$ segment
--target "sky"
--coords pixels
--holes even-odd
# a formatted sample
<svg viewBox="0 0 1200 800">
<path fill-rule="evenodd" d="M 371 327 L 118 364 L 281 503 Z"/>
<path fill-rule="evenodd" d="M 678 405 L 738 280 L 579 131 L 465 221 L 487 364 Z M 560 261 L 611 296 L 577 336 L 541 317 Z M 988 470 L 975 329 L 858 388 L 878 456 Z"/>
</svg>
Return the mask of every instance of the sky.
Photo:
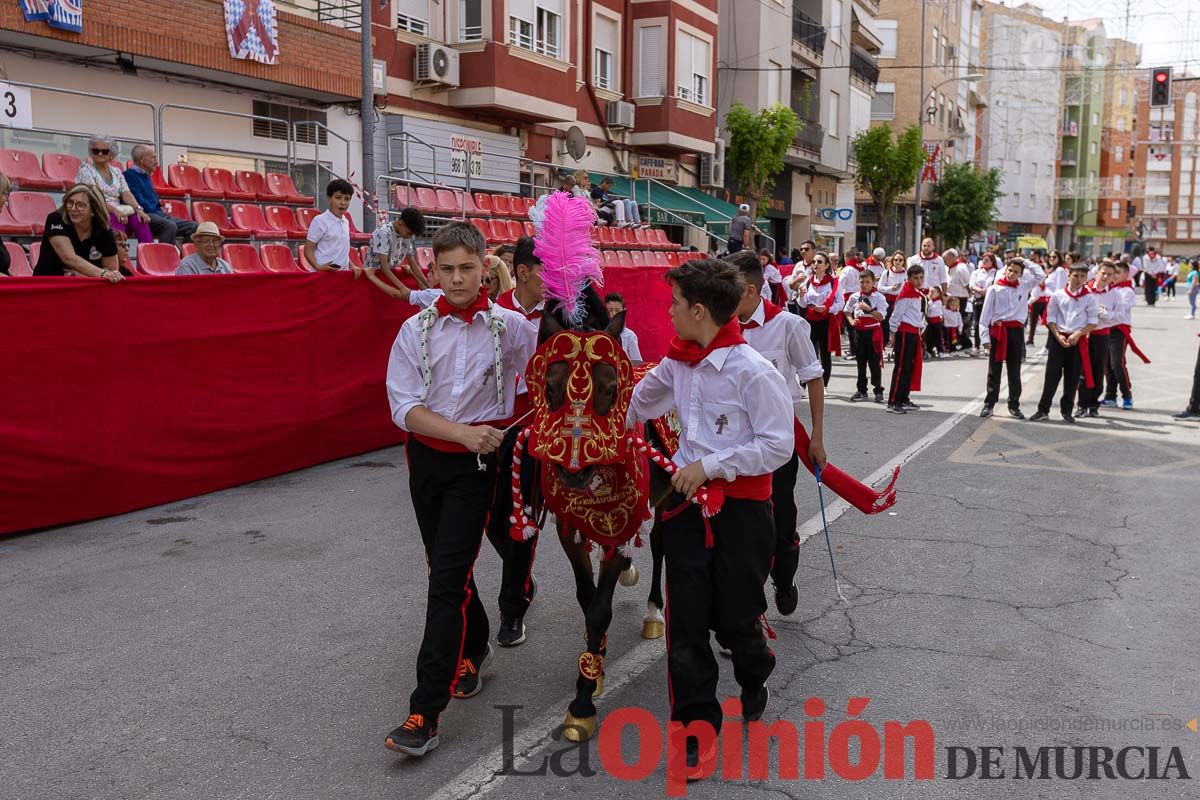
<svg viewBox="0 0 1200 800">
<path fill-rule="evenodd" d="M 1142 44 L 1142 67 L 1173 66 L 1178 70 L 1187 69 L 1192 75 L 1200 75 L 1200 0 L 1030 0 L 1033 4 L 1042 8 L 1046 16 L 1058 20 L 1066 17 L 1072 20 L 1098 17 L 1103 18 L 1107 34 Z M 1126 13 L 1128 7 L 1128 31 L 1126 36 Z M 1008 0 L 1008 5 L 1017 5 L 1019 1 Z"/>
</svg>

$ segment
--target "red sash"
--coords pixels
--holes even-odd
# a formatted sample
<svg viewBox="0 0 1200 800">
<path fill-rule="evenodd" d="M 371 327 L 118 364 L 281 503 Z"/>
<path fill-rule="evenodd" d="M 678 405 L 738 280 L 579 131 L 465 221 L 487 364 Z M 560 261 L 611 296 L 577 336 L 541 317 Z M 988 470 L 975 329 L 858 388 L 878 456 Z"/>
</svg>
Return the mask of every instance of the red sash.
<svg viewBox="0 0 1200 800">
<path fill-rule="evenodd" d="M 920 342 L 921 331 L 916 327 L 908 323 L 901 323 L 898 329 L 899 333 L 911 333 L 917 335 L 918 340 L 910 387 L 911 391 L 921 391 L 921 380 L 923 368 L 923 348 Z"/>
<path fill-rule="evenodd" d="M 1137 346 L 1131 334 L 1131 326 L 1128 324 L 1118 324 L 1110 327 L 1121 331 L 1125 338 L 1126 345 L 1146 364 L 1151 364 L 1150 360 Z"/>
<path fill-rule="evenodd" d="M 440 452 L 449 453 L 471 453 L 469 449 L 458 443 L 422 434 L 410 433 L 413 438 L 425 445 Z M 470 423 L 471 427 L 480 426 L 489 426 L 503 430 L 511 424 L 511 419 L 495 421 L 487 421 Z"/>
<path fill-rule="evenodd" d="M 940 316 L 934 317 L 928 317 L 927 319 L 929 324 L 942 324 L 944 318 Z"/>
<path fill-rule="evenodd" d="M 771 499 L 773 474 L 769 473 L 764 475 L 746 476 L 740 476 L 732 481 L 728 481 L 721 479 L 711 479 L 705 483 L 711 493 L 715 489 L 719 490 L 724 496 L 738 499 L 767 500 Z"/>
<path fill-rule="evenodd" d="M 889 508 L 896 503 L 897 497 L 894 488 L 901 468 L 897 465 L 887 486 L 882 491 L 877 491 L 828 462 L 821 472 L 821 481 L 840 497 L 865 514 L 876 514 Z M 794 419 L 795 451 L 803 464 L 811 473 L 815 474 L 815 465 L 809 457 L 808 452 L 811 440 L 804 426 L 799 419 Z"/>
<path fill-rule="evenodd" d="M 1024 323 L 1020 321 L 1010 320 L 1011 321 L 997 322 L 992 324 L 989 328 L 989 333 L 992 343 L 992 360 L 999 362 L 1005 362 L 1007 351 L 1007 334 L 1004 329 L 1015 328 L 1024 329 Z"/>
<path fill-rule="evenodd" d="M 1090 363 L 1089 344 L 1089 336 L 1082 336 L 1078 343 L 1079 350 L 1082 361 L 1082 370 L 1084 377 L 1086 387 L 1090 389 L 1095 387 L 1094 377 Z"/>
<path fill-rule="evenodd" d="M 854 328 L 857 330 L 872 330 L 872 342 L 874 350 L 877 354 L 882 354 L 884 347 L 884 338 L 882 326 L 880 322 L 871 317 L 860 317 L 854 321 Z"/>
</svg>

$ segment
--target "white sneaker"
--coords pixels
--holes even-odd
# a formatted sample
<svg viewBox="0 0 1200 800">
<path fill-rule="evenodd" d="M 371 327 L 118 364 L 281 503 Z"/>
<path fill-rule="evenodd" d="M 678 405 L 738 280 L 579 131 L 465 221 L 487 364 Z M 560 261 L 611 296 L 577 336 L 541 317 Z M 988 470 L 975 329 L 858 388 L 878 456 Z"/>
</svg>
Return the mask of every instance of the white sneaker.
<svg viewBox="0 0 1200 800">
<path fill-rule="evenodd" d="M 1048 354 L 1048 349 L 1044 347 L 1037 352 L 1036 357 L 1046 357 Z"/>
<path fill-rule="evenodd" d="M 1191 314 L 1184 316 L 1185 321 L 1186 320 L 1194 320 L 1195 316 Z"/>
</svg>

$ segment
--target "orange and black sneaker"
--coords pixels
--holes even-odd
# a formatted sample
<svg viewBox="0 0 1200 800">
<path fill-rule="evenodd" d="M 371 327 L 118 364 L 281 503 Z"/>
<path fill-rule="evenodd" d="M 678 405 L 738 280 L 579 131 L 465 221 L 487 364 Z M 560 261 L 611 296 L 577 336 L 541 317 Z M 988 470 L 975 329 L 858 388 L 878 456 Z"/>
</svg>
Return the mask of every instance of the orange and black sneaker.
<svg viewBox="0 0 1200 800">
<path fill-rule="evenodd" d="M 439 740 L 437 733 L 437 719 L 414 713 L 410 715 L 404 723 L 389 733 L 385 741 L 385 745 L 388 749 L 415 757 L 421 757 L 438 746 Z"/>
<path fill-rule="evenodd" d="M 462 699 L 469 698 L 479 693 L 483 689 L 482 673 L 490 664 L 495 653 L 489 643 L 484 655 L 477 659 L 465 658 L 461 660 L 453 694 L 455 698 Z"/>
</svg>

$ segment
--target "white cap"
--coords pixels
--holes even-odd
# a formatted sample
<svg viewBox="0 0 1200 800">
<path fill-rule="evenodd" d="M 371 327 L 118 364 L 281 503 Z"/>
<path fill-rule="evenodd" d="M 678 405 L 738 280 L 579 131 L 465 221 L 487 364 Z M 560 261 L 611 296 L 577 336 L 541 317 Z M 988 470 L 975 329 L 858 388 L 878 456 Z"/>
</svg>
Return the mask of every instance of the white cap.
<svg viewBox="0 0 1200 800">
<path fill-rule="evenodd" d="M 744 203 L 740 204 L 738 208 L 739 212 L 747 213 L 751 210 L 749 204 Z"/>
</svg>

